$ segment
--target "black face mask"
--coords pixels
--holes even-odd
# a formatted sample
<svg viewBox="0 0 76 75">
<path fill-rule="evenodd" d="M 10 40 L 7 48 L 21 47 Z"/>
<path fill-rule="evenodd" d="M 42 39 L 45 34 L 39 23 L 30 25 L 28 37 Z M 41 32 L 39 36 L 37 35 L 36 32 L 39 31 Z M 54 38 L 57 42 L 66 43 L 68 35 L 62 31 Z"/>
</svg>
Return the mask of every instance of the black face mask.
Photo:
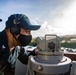
<svg viewBox="0 0 76 75">
<path fill-rule="evenodd" d="M 21 46 L 25 46 L 29 44 L 31 42 L 32 36 L 30 35 L 26 35 L 28 36 L 20 34 L 18 38 L 19 42 L 20 42 Z"/>
</svg>

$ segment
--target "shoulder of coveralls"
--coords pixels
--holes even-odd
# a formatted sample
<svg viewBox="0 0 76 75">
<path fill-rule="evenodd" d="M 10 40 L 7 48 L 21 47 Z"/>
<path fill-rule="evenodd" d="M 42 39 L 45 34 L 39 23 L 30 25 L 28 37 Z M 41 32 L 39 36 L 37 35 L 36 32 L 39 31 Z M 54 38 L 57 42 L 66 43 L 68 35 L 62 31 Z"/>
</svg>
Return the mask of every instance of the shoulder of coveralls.
<svg viewBox="0 0 76 75">
<path fill-rule="evenodd" d="M 0 51 L 3 51 L 5 48 L 4 43 L 4 39 L 3 35 L 6 35 L 4 33 L 6 32 L 4 30 L 0 32 Z M 6 37 L 5 36 L 5 38 L 6 38 Z"/>
<path fill-rule="evenodd" d="M 3 55 L 3 51 L 4 51 L 2 47 L 3 42 L 2 41 L 2 32 L 0 32 L 0 61 Z"/>
<path fill-rule="evenodd" d="M 2 42 L 2 32 L 0 32 L 0 48 L 1 50 Z"/>
</svg>

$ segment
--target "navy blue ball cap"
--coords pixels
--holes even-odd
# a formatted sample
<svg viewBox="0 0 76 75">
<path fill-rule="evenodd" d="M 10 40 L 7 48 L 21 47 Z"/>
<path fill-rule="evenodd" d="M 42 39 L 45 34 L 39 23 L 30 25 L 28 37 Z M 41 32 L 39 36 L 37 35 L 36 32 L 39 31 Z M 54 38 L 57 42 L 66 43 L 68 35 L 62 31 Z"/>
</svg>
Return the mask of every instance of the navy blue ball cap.
<svg viewBox="0 0 76 75">
<path fill-rule="evenodd" d="M 20 20 L 20 27 L 25 29 L 28 30 L 38 30 L 40 27 L 40 25 L 32 25 L 30 22 L 29 18 L 27 16 L 23 15 L 22 14 L 22 18 Z"/>
<path fill-rule="evenodd" d="M 29 19 L 26 15 L 20 14 L 14 14 L 10 16 L 9 16 L 7 21 L 6 22 L 6 29 L 11 27 L 15 25 L 19 26 L 21 28 L 28 30 L 38 30 L 40 27 L 40 25 L 33 25 L 31 24 Z M 15 23 L 15 19 L 16 21 L 18 23 Z"/>
</svg>

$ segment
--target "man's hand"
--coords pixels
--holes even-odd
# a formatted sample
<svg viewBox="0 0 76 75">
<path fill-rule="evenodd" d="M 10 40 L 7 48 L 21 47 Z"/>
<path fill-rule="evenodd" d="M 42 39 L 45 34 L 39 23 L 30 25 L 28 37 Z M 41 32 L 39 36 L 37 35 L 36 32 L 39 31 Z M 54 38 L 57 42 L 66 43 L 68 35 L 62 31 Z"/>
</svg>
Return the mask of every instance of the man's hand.
<svg viewBox="0 0 76 75">
<path fill-rule="evenodd" d="M 34 56 L 38 54 L 38 49 L 35 49 L 29 53 L 29 56 L 32 55 Z"/>
</svg>

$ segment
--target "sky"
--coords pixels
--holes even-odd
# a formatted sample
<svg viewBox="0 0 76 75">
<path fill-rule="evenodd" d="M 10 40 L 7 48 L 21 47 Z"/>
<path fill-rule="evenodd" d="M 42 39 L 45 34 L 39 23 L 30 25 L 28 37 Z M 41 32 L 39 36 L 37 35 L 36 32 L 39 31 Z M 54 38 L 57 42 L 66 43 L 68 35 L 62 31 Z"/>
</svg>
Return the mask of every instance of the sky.
<svg viewBox="0 0 76 75">
<path fill-rule="evenodd" d="M 11 14 L 25 14 L 30 20 L 31 24 L 40 25 L 41 25 L 41 28 L 39 30 L 33 31 L 32 32 L 33 37 L 42 36 L 44 36 L 46 34 L 52 34 L 63 35 L 72 34 L 76 34 L 76 0 L 0 0 L 0 17 L 2 20 L 2 22 L 0 22 L 0 31 L 1 31 L 5 28 L 5 24 L 8 18 Z"/>
</svg>

